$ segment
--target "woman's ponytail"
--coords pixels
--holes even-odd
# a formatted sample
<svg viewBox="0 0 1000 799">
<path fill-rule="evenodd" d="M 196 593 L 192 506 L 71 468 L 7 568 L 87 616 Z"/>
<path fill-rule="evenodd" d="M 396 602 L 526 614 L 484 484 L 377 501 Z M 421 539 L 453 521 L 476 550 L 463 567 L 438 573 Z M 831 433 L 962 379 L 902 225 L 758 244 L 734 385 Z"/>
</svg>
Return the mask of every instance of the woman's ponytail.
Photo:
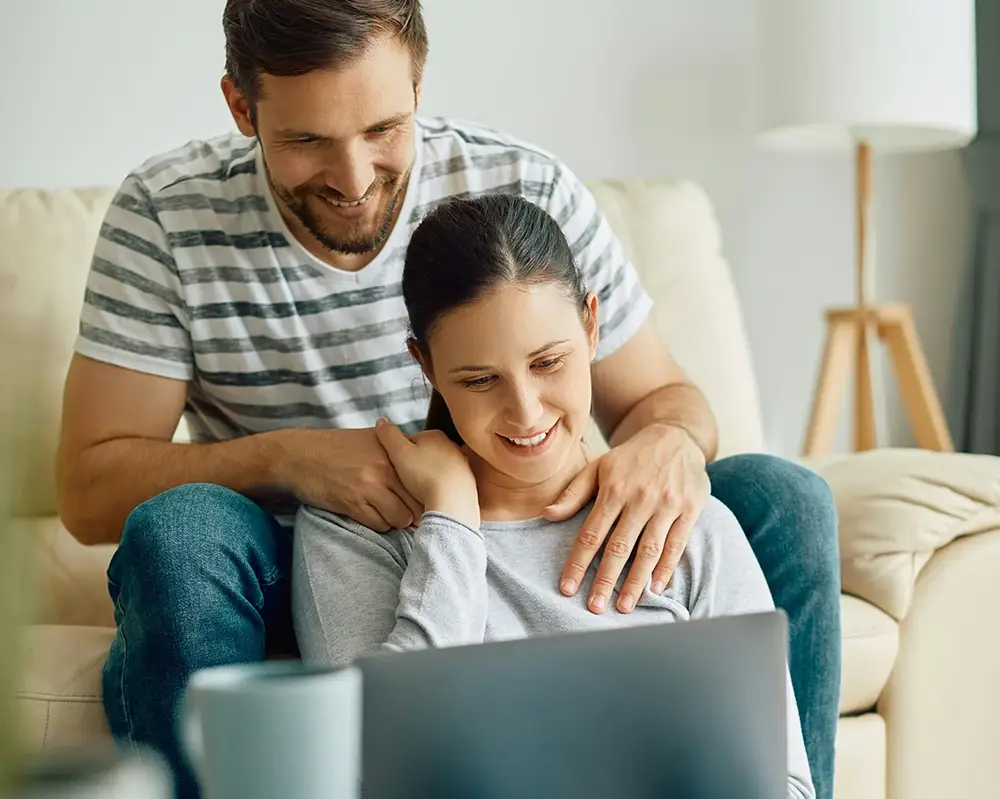
<svg viewBox="0 0 1000 799">
<path fill-rule="evenodd" d="M 424 430 L 439 430 L 445 433 L 448 438 L 459 446 L 463 446 L 464 442 L 456 429 L 449 410 L 443 398 L 437 390 L 432 389 L 432 394 L 424 426 Z"/>
</svg>

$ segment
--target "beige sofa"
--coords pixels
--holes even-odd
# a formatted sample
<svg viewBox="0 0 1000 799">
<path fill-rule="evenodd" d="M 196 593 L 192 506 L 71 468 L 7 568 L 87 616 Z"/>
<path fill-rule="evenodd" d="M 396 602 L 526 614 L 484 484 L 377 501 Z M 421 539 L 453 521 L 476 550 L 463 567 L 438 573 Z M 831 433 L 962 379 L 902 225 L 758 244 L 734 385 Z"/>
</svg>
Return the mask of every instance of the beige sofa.
<svg viewBox="0 0 1000 799">
<path fill-rule="evenodd" d="M 836 494 L 841 520 L 844 661 L 836 791 L 840 799 L 920 799 L 995 795 L 1000 791 L 994 766 L 1000 740 L 1000 458 L 885 449 L 813 464 L 830 482 Z M 39 545 L 37 625 L 26 631 L 23 678 L 18 691 L 26 744 L 34 751 L 86 742 L 107 734 L 100 703 L 100 668 L 114 630 L 104 574 L 111 548 L 82 548 L 62 529 L 56 517 L 52 468 L 57 435 L 62 381 L 71 351 L 91 247 L 112 192 L 90 190 L 0 192 L 0 346 L 13 371 L 3 379 L 15 397 L 29 398 L 22 433 L 32 443 L 30 459 L 23 464 L 22 527 Z M 721 239 L 709 201 L 696 186 L 684 182 L 649 184 L 604 182 L 592 184 L 598 199 L 638 265 L 657 303 L 656 319 L 663 336 L 690 375 L 703 387 L 720 421 L 721 455 L 765 449 L 753 372 L 737 299 L 721 250 Z"/>
</svg>

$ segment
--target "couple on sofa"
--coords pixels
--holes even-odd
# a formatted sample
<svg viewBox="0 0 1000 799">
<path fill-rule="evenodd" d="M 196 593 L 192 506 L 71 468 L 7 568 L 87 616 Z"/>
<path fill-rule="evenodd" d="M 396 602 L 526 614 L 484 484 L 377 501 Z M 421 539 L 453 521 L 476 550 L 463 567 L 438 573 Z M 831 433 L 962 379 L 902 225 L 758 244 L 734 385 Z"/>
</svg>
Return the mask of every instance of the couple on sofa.
<svg viewBox="0 0 1000 799">
<path fill-rule="evenodd" d="M 120 541 L 107 575 L 119 629 L 104 671 L 104 706 L 116 737 L 156 747 L 177 769 L 179 796 L 197 796 L 196 783 L 178 748 L 173 721 L 188 678 L 196 669 L 300 649 L 306 659 L 340 660 L 377 646 L 403 648 L 741 612 L 779 605 L 790 619 L 789 786 L 794 795 L 831 797 L 840 654 L 836 513 L 826 484 L 806 470 L 765 455 L 714 460 L 716 427 L 706 403 L 668 355 L 647 318 L 652 304 L 589 191 L 553 156 L 491 130 L 416 117 L 427 39 L 417 0 L 352 3 L 281 0 L 278 5 L 229 0 L 224 16 L 228 63 L 221 87 L 240 131 L 153 158 L 127 177 L 110 208 L 97 242 L 66 392 L 59 467 L 60 514 L 81 542 Z M 613 448 L 589 462 L 579 442 L 592 412 Z M 170 443 L 181 413 L 186 414 L 196 445 Z"/>
</svg>

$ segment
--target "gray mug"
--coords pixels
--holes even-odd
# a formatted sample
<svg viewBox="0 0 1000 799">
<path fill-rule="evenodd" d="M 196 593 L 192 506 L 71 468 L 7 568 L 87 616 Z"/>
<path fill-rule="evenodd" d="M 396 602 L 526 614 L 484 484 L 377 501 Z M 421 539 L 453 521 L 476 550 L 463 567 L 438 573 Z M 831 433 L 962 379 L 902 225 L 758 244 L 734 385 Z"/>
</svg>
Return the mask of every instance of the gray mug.
<svg viewBox="0 0 1000 799">
<path fill-rule="evenodd" d="M 272 799 L 289 796 L 298 799 L 357 799 L 361 792 L 362 675 L 356 667 L 325 670 L 309 669 L 296 660 L 263 663 L 215 667 L 198 671 L 190 678 L 182 714 L 182 739 L 206 799 Z"/>
</svg>

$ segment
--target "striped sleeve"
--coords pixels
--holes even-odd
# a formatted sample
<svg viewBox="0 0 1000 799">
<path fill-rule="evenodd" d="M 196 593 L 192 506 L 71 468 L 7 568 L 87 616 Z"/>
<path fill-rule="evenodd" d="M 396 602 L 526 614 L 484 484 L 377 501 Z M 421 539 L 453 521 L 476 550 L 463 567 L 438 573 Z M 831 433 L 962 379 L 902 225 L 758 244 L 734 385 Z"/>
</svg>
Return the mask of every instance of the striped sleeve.
<svg viewBox="0 0 1000 799">
<path fill-rule="evenodd" d="M 97 241 L 88 277 L 75 348 L 77 353 L 100 361 L 154 375 L 188 381 L 194 373 L 192 348 L 177 266 L 148 192 L 138 178 L 130 176 L 122 184 L 106 213 Z"/>
<path fill-rule="evenodd" d="M 599 342 L 597 360 L 613 354 L 638 331 L 651 310 L 652 300 L 641 283 L 638 274 L 589 189 L 564 165 L 559 164 L 547 210 L 560 224 L 571 246 L 578 268 L 582 271 L 586 284 L 598 297 Z"/>
</svg>

